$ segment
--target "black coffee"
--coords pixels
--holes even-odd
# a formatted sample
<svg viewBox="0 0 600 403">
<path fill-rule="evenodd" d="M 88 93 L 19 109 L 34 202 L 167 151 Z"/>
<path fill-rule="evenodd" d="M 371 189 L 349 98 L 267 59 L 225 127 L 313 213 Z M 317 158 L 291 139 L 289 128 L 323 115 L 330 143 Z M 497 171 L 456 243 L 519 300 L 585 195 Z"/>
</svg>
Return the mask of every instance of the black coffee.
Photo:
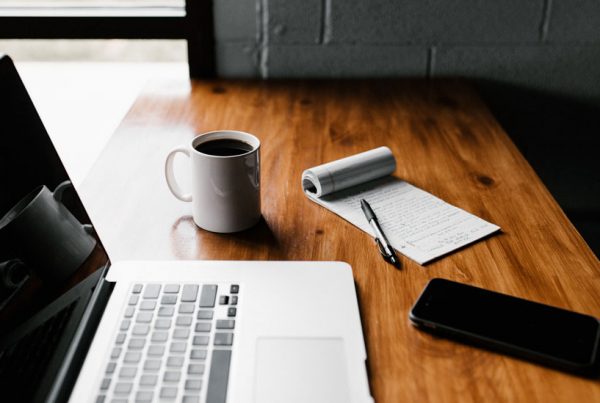
<svg viewBox="0 0 600 403">
<path fill-rule="evenodd" d="M 228 139 L 221 139 L 204 142 L 198 145 L 194 148 L 199 152 L 209 155 L 220 156 L 234 156 L 244 154 L 250 151 L 252 151 L 253 147 L 246 143 L 238 140 Z"/>
</svg>

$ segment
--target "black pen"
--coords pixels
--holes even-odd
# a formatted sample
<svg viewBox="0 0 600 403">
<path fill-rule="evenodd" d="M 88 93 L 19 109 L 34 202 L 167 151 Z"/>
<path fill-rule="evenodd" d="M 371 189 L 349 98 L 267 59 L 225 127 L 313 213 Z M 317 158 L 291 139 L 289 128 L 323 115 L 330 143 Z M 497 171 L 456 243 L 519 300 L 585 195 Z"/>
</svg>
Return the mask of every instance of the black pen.
<svg viewBox="0 0 600 403">
<path fill-rule="evenodd" d="M 367 220 L 373 229 L 375 236 L 375 241 L 382 255 L 385 260 L 390 262 L 395 266 L 399 267 L 400 262 L 395 253 L 393 247 L 389 243 L 382 230 L 378 222 L 377 218 L 375 214 L 366 200 L 362 199 L 360 201 L 362 209 L 364 213 Z"/>
</svg>

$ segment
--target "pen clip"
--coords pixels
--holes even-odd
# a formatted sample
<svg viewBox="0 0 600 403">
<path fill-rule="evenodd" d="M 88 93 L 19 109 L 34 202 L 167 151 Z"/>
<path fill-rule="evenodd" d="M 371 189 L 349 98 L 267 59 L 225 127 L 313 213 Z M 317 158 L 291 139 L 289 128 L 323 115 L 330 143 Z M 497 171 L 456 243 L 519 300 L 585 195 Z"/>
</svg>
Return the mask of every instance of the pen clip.
<svg viewBox="0 0 600 403">
<path fill-rule="evenodd" d="M 386 251 L 383 245 L 379 239 L 380 238 L 374 238 L 379 250 L 381 254 L 384 258 L 389 259 L 391 255 Z"/>
</svg>

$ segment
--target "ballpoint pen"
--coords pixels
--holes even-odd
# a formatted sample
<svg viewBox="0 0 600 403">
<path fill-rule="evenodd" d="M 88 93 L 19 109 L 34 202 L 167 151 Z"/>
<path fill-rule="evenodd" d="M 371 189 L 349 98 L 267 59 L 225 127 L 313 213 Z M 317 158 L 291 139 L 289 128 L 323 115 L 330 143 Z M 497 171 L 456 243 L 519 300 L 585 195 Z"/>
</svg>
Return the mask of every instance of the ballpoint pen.
<svg viewBox="0 0 600 403">
<path fill-rule="evenodd" d="M 385 260 L 393 264 L 394 266 L 399 267 L 400 262 L 395 253 L 393 247 L 389 243 L 382 230 L 380 226 L 376 216 L 372 209 L 366 200 L 362 199 L 360 200 L 361 208 L 363 211 L 367 220 L 373 229 L 375 236 L 375 241 L 379 249 L 381 254 Z"/>
</svg>

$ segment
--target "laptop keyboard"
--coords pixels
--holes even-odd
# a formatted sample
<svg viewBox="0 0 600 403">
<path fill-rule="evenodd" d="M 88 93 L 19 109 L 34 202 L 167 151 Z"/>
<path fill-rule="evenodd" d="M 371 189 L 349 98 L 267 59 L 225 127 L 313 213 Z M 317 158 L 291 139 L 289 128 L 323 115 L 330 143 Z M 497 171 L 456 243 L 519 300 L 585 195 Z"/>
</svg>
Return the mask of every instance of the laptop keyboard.
<svg viewBox="0 0 600 403">
<path fill-rule="evenodd" d="M 240 288 L 238 284 L 133 284 L 106 367 L 97 398 L 97 403 L 112 402 L 138 402 L 143 403 L 167 401 L 221 403 L 226 401 L 229 372 Z"/>
</svg>

